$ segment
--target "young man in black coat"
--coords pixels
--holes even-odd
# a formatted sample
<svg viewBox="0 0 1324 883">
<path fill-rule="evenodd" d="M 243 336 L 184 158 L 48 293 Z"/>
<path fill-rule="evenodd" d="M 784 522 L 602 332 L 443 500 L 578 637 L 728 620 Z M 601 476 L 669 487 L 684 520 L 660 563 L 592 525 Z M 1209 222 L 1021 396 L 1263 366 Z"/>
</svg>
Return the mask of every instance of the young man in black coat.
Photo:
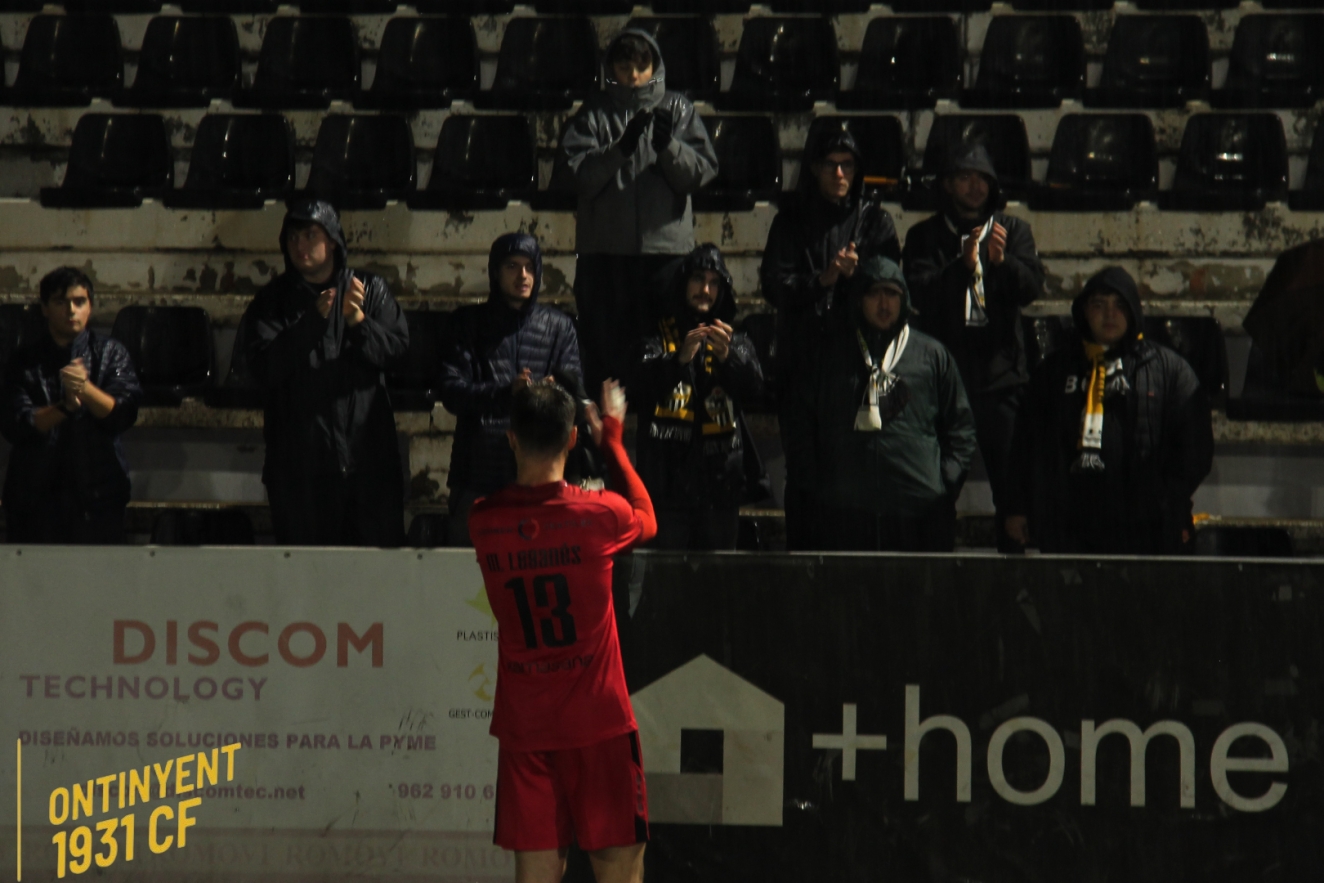
<svg viewBox="0 0 1324 883">
<path fill-rule="evenodd" d="M 1028 375 L 1021 310 L 1043 293 L 1044 277 L 1029 224 L 1002 211 L 1005 203 L 992 162 L 983 146 L 977 146 L 954 157 L 941 181 L 944 203 L 941 212 L 909 229 L 902 260 L 922 327 L 945 345 L 955 357 L 975 415 L 979 446 L 989 479 L 999 523 L 1003 520 L 1005 479 L 1016 411 Z M 1021 551 L 999 528 L 999 550 Z"/>
<path fill-rule="evenodd" d="M 89 330 L 94 285 L 86 274 L 68 266 L 48 274 L 41 280 L 39 297 L 47 333 L 13 355 L 6 367 L 0 401 L 0 433 L 13 445 L 3 491 L 8 543 L 115 544 L 124 542 L 124 516 L 131 489 L 128 471 L 119 436 L 135 424 L 141 392 L 128 351 L 117 341 Z"/>
<path fill-rule="evenodd" d="M 645 339 L 638 376 L 640 411 L 637 442 L 638 470 L 654 503 L 658 523 L 657 548 L 700 550 L 736 549 L 739 508 L 746 491 L 746 436 L 741 408 L 761 395 L 762 373 L 754 346 L 747 336 L 733 329 L 736 308 L 731 277 L 716 245 L 704 244 L 670 268 L 669 309 L 653 335 Z"/>
<path fill-rule="evenodd" d="M 1036 543 L 1043 552 L 1099 554 L 1172 554 L 1188 550 L 1192 534 L 1192 496 L 1212 466 L 1214 445 L 1209 402 L 1193 370 L 1176 352 L 1142 338 L 1143 315 L 1135 281 L 1121 267 L 1109 267 L 1092 277 L 1073 303 L 1072 314 L 1081 339 L 1051 354 L 1034 372 L 1017 420 L 1012 468 L 1006 501 L 1006 529 L 1018 543 Z"/>
<path fill-rule="evenodd" d="M 582 379 L 579 346 L 574 326 L 568 315 L 538 302 L 542 276 L 542 254 L 536 238 L 526 233 L 508 233 L 497 238 L 491 246 L 488 264 L 490 293 L 485 303 L 461 307 L 452 314 L 443 348 L 443 372 L 439 393 L 444 407 L 457 417 L 448 482 L 450 515 L 448 539 L 452 545 L 469 546 L 468 513 L 474 501 L 506 486 L 516 479 L 516 463 L 506 433 L 510 425 L 510 406 L 513 393 L 531 380 L 550 378 L 574 386 Z"/>
<path fill-rule="evenodd" d="M 385 367 L 408 350 L 408 325 L 382 277 L 348 268 L 345 241 L 337 212 L 328 202 L 307 200 L 293 206 L 286 215 L 279 239 L 287 270 L 261 289 L 245 312 L 241 330 L 249 372 L 265 391 L 264 430 L 266 453 L 263 475 L 270 503 L 277 544 L 397 546 L 403 542 L 404 482 L 394 417 L 385 382 Z"/>
</svg>

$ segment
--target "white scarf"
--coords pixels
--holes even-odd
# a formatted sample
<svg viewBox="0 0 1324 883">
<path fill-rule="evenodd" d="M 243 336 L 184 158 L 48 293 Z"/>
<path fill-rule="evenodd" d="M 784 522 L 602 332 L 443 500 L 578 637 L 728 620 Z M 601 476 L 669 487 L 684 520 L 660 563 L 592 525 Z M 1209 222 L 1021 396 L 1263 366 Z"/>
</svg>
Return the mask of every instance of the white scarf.
<svg viewBox="0 0 1324 883">
<path fill-rule="evenodd" d="M 981 252 L 977 249 L 975 253 L 975 265 L 972 275 L 972 281 L 966 293 L 965 310 L 965 322 L 967 326 L 986 326 L 988 322 L 985 306 L 985 293 Z M 981 244 L 990 234 L 994 221 L 991 215 L 980 231 L 979 240 Z M 943 216 L 948 226 L 953 232 L 959 232 L 952 220 Z M 971 233 L 961 236 L 962 252 Z"/>
<path fill-rule="evenodd" d="M 878 431 L 883 428 L 879 404 L 891 391 L 898 379 L 893 370 L 901 358 L 909 339 L 909 324 L 905 324 L 889 345 L 880 364 L 874 362 L 862 333 L 857 328 L 857 341 L 869 372 L 869 376 L 864 397 L 856 415 L 854 429 L 858 431 Z"/>
</svg>

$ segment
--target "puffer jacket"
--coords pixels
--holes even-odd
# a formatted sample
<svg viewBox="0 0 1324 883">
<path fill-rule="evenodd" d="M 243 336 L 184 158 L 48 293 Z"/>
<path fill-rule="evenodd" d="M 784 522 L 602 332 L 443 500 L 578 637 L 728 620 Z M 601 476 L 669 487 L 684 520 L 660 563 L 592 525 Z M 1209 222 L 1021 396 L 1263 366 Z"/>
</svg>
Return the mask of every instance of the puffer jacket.
<svg viewBox="0 0 1324 883">
<path fill-rule="evenodd" d="M 260 290 L 243 315 L 241 330 L 248 372 L 265 392 L 264 435 L 266 451 L 263 479 L 268 485 L 294 475 L 360 474 L 399 478 L 401 467 L 395 424 L 384 373 L 388 364 L 408 351 L 408 324 L 384 279 L 374 274 L 348 269 L 344 235 L 335 209 L 324 201 L 305 201 L 287 212 L 280 239 L 287 270 Z M 319 286 L 309 285 L 291 264 L 286 243 L 289 226 L 296 221 L 314 221 L 323 227 L 334 243 L 337 270 L 332 282 L 338 290 L 327 319 L 315 309 Z M 342 300 L 353 276 L 365 283 L 364 320 L 354 327 L 347 326 L 342 313 Z"/>
<path fill-rule="evenodd" d="M 639 372 L 637 466 L 655 506 L 662 509 L 737 508 L 745 496 L 747 478 L 743 406 L 761 395 L 762 374 L 755 348 L 745 333 L 734 332 L 726 361 L 717 360 L 707 342 L 688 364 L 680 364 L 679 353 L 685 336 L 701 322 L 721 321 L 733 325 L 736 309 L 731 277 L 716 246 L 706 243 L 669 268 L 670 315 L 659 322 L 658 332 L 644 341 Z M 709 313 L 699 317 L 684 299 L 688 280 L 694 273 L 706 270 L 717 272 L 722 280 L 721 293 Z"/>
<path fill-rule="evenodd" d="M 126 507 L 130 497 L 129 471 L 119 436 L 135 424 L 142 393 L 128 351 L 117 341 L 88 330 L 79 335 L 68 348 L 57 345 L 48 333 L 12 356 L 5 370 L 0 416 L 0 434 L 13 445 L 3 491 L 3 504 L 10 522 L 25 518 L 58 489 L 70 491 L 84 513 L 92 517 Z M 115 400 L 115 406 L 105 418 L 96 418 L 85 408 L 44 434 L 35 429 L 35 411 L 63 400 L 59 371 L 79 357 L 87 368 L 90 382 Z"/>
<path fill-rule="evenodd" d="M 588 97 L 566 125 L 561 136 L 558 161 L 573 180 L 578 197 L 576 224 L 576 251 L 581 255 L 687 254 L 695 246 L 690 195 L 717 176 L 717 158 L 706 131 L 691 102 L 681 94 L 665 90 L 665 67 L 658 44 L 647 32 L 633 29 L 622 32 L 645 38 L 655 57 L 653 82 L 634 89 L 608 80 L 605 89 Z M 652 146 L 652 123 L 645 129 L 634 152 L 628 158 L 615 146 L 631 118 L 640 111 L 667 109 L 673 120 L 673 138 L 660 153 Z"/>
<path fill-rule="evenodd" d="M 451 490 L 469 490 L 483 495 L 499 489 L 516 479 L 515 461 L 505 433 L 509 426 L 513 380 L 527 367 L 536 380 L 547 376 L 582 375 L 577 337 L 571 319 L 557 309 L 537 303 L 542 281 L 542 257 L 536 239 L 528 234 L 516 233 L 500 236 L 491 248 L 488 265 L 490 290 L 487 302 L 457 308 L 448 324 L 443 357 L 443 374 L 439 388 L 442 404 L 457 417 L 448 483 Z M 513 309 L 504 302 L 499 287 L 499 267 L 512 254 L 528 256 L 533 262 L 535 279 L 530 299 L 522 309 Z"/>
</svg>

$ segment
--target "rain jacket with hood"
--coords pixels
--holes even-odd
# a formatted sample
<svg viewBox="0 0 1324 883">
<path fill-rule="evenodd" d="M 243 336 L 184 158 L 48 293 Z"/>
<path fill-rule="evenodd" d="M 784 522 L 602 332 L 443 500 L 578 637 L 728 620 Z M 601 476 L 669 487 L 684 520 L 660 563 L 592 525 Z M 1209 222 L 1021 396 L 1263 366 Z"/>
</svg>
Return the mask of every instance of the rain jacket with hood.
<svg viewBox="0 0 1324 883">
<path fill-rule="evenodd" d="M 726 361 L 718 361 L 707 341 L 688 365 L 679 362 L 685 336 L 699 325 L 720 320 L 732 326 L 736 310 L 731 276 L 716 245 L 701 245 L 671 268 L 669 315 L 660 321 L 655 335 L 645 339 L 637 382 L 640 392 L 637 449 L 638 469 L 657 510 L 738 509 L 746 492 L 745 447 L 749 442 L 743 426 L 742 404 L 759 399 L 763 377 L 755 349 L 746 334 L 734 332 Z M 716 272 L 722 279 L 720 294 L 708 314 L 696 314 L 685 298 L 689 278 L 705 270 Z"/>
<path fill-rule="evenodd" d="M 542 280 L 542 255 L 535 237 L 521 232 L 499 236 L 491 247 L 488 264 L 490 292 L 486 302 L 457 308 L 448 324 L 444 348 L 440 397 L 444 406 L 457 417 L 448 483 L 453 493 L 461 490 L 483 495 L 504 487 L 516 478 L 515 460 L 506 436 L 513 381 L 527 367 L 535 379 L 567 373 L 581 376 L 577 337 L 571 319 L 557 309 L 537 303 Z M 523 255 L 533 262 L 534 281 L 530 299 L 519 309 L 507 305 L 500 288 L 499 273 L 502 262 L 512 255 Z"/>
<path fill-rule="evenodd" d="M 968 169 L 981 173 L 989 182 L 989 195 L 981 218 L 961 218 L 947 196 L 942 211 L 909 229 L 902 260 L 923 329 L 947 346 L 957 361 L 969 396 L 1024 384 L 1029 377 L 1020 309 L 1034 301 L 1044 291 L 1044 271 L 1037 254 L 1029 223 L 1003 213 L 1005 203 L 991 159 L 983 146 L 976 145 L 950 163 L 944 176 Z M 966 319 L 966 298 L 974 277 L 962 259 L 961 239 L 977 226 L 983 227 L 990 217 L 1007 231 L 1004 263 L 995 266 L 989 257 L 987 236 L 980 246 L 987 325 L 969 325 Z"/>
<path fill-rule="evenodd" d="M 264 435 L 266 450 L 263 479 L 268 488 L 278 534 L 277 541 L 339 542 L 341 525 L 319 525 L 319 510 L 326 509 L 327 477 L 352 479 L 356 488 L 350 495 L 361 517 L 359 542 L 375 545 L 399 544 L 403 528 L 403 477 L 394 416 L 385 381 L 385 369 L 391 361 L 404 355 L 409 343 L 407 320 L 380 275 L 350 269 L 344 235 L 336 209 L 325 201 L 309 200 L 295 204 L 286 214 L 280 236 L 286 271 L 259 291 L 242 318 L 241 339 L 245 341 L 247 368 L 258 385 L 265 390 Z M 336 272 L 324 286 L 308 283 L 291 263 L 287 242 L 292 226 L 310 221 L 322 227 L 334 244 Z M 363 321 L 350 327 L 343 317 L 342 300 L 355 276 L 364 284 Z M 334 286 L 337 293 L 326 319 L 315 308 L 320 290 Z M 368 522 L 381 522 L 380 532 Z"/>
<path fill-rule="evenodd" d="M 573 178 L 578 198 L 576 225 L 576 251 L 581 255 L 687 254 L 694 246 L 693 221 L 689 195 L 717 176 L 717 157 L 702 122 L 688 98 L 665 89 L 665 66 L 656 41 L 644 30 L 628 29 L 616 38 L 629 34 L 645 39 L 654 55 L 654 79 L 638 88 L 616 83 L 607 69 L 605 89 L 588 97 L 562 132 L 559 158 Z M 669 112 L 672 120 L 672 139 L 659 153 L 652 144 L 654 123 L 646 128 L 633 153 L 627 158 L 616 145 L 631 118 L 638 112 Z"/>
<path fill-rule="evenodd" d="M 1138 335 L 1144 319 L 1135 280 L 1121 267 L 1108 267 L 1090 279 L 1073 304 L 1072 313 L 1079 338 L 1051 354 L 1034 372 L 1017 419 L 1007 513 L 1028 516 L 1031 538 L 1044 552 L 1116 554 L 1169 554 L 1183 550 L 1182 531 L 1191 529 L 1192 496 L 1211 468 L 1214 446 L 1209 402 L 1192 368 L 1175 352 Z M 1081 453 L 1082 420 L 1092 367 L 1082 344 L 1091 337 L 1083 309 L 1090 294 L 1101 291 L 1119 294 L 1131 313 L 1127 337 L 1104 354 L 1105 361 L 1121 358 L 1120 370 L 1109 370 L 1103 398 L 1102 471 L 1072 470 Z"/>
<path fill-rule="evenodd" d="M 806 333 L 817 333 L 831 314 L 834 303 L 843 299 L 849 280 L 842 278 L 831 288 L 820 285 L 820 277 L 841 249 L 854 242 L 860 261 L 877 255 L 900 262 L 900 245 L 892 218 L 873 196 L 864 192 L 863 160 L 856 141 L 848 129 L 828 127 L 804 155 L 795 198 L 787 200 L 774 219 L 767 240 L 760 269 L 762 295 L 777 308 L 777 384 L 785 390 L 796 369 L 796 365 L 807 346 Z M 856 158 L 856 174 L 846 199 L 839 204 L 823 197 L 810 166 L 835 152 L 850 152 Z"/>
<path fill-rule="evenodd" d="M 954 360 L 942 344 L 911 327 L 904 351 L 892 371 L 899 378 L 882 405 L 882 429 L 862 432 L 854 427 L 870 375 L 859 344 L 863 340 L 874 363 L 880 363 L 892 341 L 909 322 L 911 307 L 906 281 L 899 267 L 889 259 L 874 257 L 860 263 L 847 289 L 846 317 L 825 333 L 792 382 L 781 425 L 789 489 L 808 491 L 817 507 L 868 511 L 893 518 L 921 517 L 940 504 L 950 504 L 959 494 L 976 448 L 973 418 Z M 903 292 L 901 318 L 887 331 L 878 330 L 864 321 L 860 303 L 864 293 L 882 280 L 894 284 Z"/>
</svg>

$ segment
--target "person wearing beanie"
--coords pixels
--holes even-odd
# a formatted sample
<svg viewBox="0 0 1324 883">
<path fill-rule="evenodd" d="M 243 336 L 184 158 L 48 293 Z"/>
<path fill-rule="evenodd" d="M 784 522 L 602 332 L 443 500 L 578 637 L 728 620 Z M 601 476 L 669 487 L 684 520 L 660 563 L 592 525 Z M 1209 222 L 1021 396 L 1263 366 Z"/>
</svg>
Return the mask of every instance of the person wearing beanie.
<svg viewBox="0 0 1324 883">
<path fill-rule="evenodd" d="M 984 146 L 978 145 L 957 152 L 941 178 L 942 208 L 938 213 L 909 229 L 902 261 L 925 329 L 945 345 L 956 358 L 975 416 L 980 450 L 1000 523 L 1003 519 L 1005 480 L 1016 411 L 1029 375 L 1021 311 L 1044 292 L 1044 275 L 1029 223 L 1004 213 L 1005 202 L 994 167 Z M 999 528 L 999 549 L 1007 553 L 1022 550 Z"/>
<path fill-rule="evenodd" d="M 747 336 L 733 329 L 736 308 L 731 278 L 718 247 L 705 243 L 677 262 L 668 275 L 671 307 L 644 344 L 637 386 L 640 411 L 636 448 L 639 472 L 656 507 L 658 526 L 655 548 L 699 550 L 736 549 L 739 508 L 745 497 L 748 459 L 758 457 L 744 425 L 742 408 L 762 396 L 762 371 L 753 345 Z"/>
<path fill-rule="evenodd" d="M 507 438 L 512 394 L 532 381 L 552 378 L 564 386 L 577 384 L 581 378 L 579 343 L 569 316 L 538 301 L 543 275 L 542 253 L 535 237 L 526 233 L 508 233 L 494 240 L 488 258 L 489 296 L 484 303 L 460 307 L 451 315 L 443 342 L 442 377 L 438 389 L 443 406 L 457 417 L 448 479 L 449 543 L 458 546 L 469 546 L 468 513 L 474 501 L 513 482 L 516 474 L 515 459 Z"/>
<path fill-rule="evenodd" d="M 953 357 L 939 342 L 913 327 L 908 286 L 899 266 L 888 258 L 873 257 L 860 262 L 846 291 L 843 321 L 827 331 L 792 381 L 781 427 L 789 487 L 809 499 L 810 549 L 830 551 L 951 551 L 954 544 L 954 507 L 976 448 L 974 419 Z"/>
<path fill-rule="evenodd" d="M 1018 544 L 1034 543 L 1044 552 L 1102 554 L 1172 554 L 1188 550 L 1192 535 L 1192 495 L 1211 470 L 1214 446 L 1209 400 L 1193 370 L 1176 352 L 1143 338 L 1143 311 L 1136 283 L 1123 268 L 1107 267 L 1089 280 L 1071 306 L 1078 340 L 1054 352 L 1034 371 L 1016 422 L 1006 505 L 1006 530 Z"/>
<path fill-rule="evenodd" d="M 603 91 L 589 96 L 566 124 L 559 141 L 558 179 L 570 181 L 577 195 L 575 297 L 585 357 L 587 388 L 593 390 L 607 377 L 626 379 L 634 366 L 639 342 L 656 317 L 649 301 L 650 281 L 671 259 L 688 254 L 695 245 L 690 195 L 717 176 L 718 159 L 700 117 L 686 96 L 666 89 L 666 69 L 658 44 L 646 30 L 626 29 L 614 38 L 606 51 Z"/>
<path fill-rule="evenodd" d="M 403 541 L 404 478 L 392 407 L 386 386 L 385 368 L 409 349 L 408 324 L 383 277 L 350 267 L 340 219 L 333 205 L 321 200 L 303 200 L 287 211 L 279 238 L 286 271 L 261 289 L 244 313 L 238 338 L 249 373 L 265 394 L 264 437 L 266 448 L 263 477 L 268 493 L 276 543 L 294 545 L 399 546 Z"/>
</svg>

